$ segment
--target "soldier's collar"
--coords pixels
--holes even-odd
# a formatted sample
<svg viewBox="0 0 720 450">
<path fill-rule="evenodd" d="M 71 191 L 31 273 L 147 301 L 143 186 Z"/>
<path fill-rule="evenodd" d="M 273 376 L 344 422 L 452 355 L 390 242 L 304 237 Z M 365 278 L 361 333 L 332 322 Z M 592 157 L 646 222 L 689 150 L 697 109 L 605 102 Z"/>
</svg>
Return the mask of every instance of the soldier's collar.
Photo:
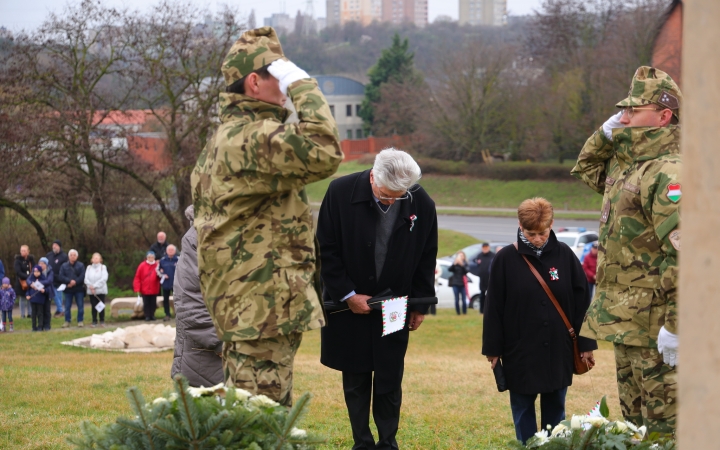
<svg viewBox="0 0 720 450">
<path fill-rule="evenodd" d="M 628 127 L 620 129 L 615 129 L 613 133 L 613 144 L 618 158 L 627 162 L 638 161 L 653 159 L 668 154 L 679 153 L 680 133 L 680 126 L 672 125 L 667 127 Z"/>
<path fill-rule="evenodd" d="M 290 113 L 286 108 L 261 101 L 245 95 L 229 93 L 221 93 L 219 96 L 218 111 L 221 122 L 226 122 L 229 120 L 239 120 L 246 123 L 267 119 L 274 119 L 282 123 L 286 120 Z"/>
</svg>

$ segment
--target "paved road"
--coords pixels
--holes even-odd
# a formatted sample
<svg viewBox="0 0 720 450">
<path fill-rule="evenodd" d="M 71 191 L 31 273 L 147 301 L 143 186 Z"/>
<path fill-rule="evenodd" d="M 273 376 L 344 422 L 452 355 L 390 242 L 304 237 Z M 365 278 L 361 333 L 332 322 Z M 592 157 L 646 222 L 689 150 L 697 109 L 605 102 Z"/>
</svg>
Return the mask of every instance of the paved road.
<svg viewBox="0 0 720 450">
<path fill-rule="evenodd" d="M 493 241 L 514 242 L 517 229 L 517 219 L 507 217 L 482 217 L 466 216 L 438 215 L 438 220 L 439 228 L 448 229 L 461 232 L 486 241 Z M 583 220 L 555 219 L 554 229 L 565 226 L 584 227 L 590 230 L 597 230 L 599 226 L 599 220 Z"/>
</svg>

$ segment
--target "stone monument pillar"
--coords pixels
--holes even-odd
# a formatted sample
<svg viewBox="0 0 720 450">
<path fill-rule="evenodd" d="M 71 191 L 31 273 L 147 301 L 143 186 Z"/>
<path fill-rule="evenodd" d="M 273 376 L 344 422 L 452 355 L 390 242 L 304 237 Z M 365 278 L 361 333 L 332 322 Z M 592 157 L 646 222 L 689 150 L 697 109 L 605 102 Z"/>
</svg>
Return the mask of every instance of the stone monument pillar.
<svg viewBox="0 0 720 450">
<path fill-rule="evenodd" d="M 716 45 L 720 40 L 720 0 L 684 0 L 682 70 L 684 103 L 681 111 L 683 167 L 682 180 L 682 205 L 679 307 L 679 395 L 678 440 L 679 448 L 683 450 L 720 448 L 720 436 L 717 423 L 720 416 L 720 55 Z"/>
</svg>

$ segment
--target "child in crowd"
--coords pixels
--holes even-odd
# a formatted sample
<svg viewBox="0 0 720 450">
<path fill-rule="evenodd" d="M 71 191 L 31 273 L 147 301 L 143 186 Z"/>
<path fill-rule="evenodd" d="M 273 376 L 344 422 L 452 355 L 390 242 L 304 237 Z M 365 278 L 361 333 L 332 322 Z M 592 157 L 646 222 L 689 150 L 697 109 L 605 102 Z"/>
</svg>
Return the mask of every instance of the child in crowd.
<svg viewBox="0 0 720 450">
<path fill-rule="evenodd" d="M 2 285 L 0 288 L 0 311 L 2 311 L 2 319 L 3 327 L 6 331 L 13 332 L 13 326 L 12 311 L 15 303 L 16 295 L 10 283 L 10 279 L 7 277 L 2 278 Z"/>
<path fill-rule="evenodd" d="M 53 283 L 43 274 L 41 266 L 37 265 L 33 267 L 33 273 L 27 278 L 28 290 L 25 298 L 30 302 L 32 311 L 32 331 L 43 331 L 44 327 L 44 323 L 45 303 L 49 301 L 48 294 L 48 286 Z M 39 289 L 35 287 L 38 282 L 43 286 Z"/>
</svg>

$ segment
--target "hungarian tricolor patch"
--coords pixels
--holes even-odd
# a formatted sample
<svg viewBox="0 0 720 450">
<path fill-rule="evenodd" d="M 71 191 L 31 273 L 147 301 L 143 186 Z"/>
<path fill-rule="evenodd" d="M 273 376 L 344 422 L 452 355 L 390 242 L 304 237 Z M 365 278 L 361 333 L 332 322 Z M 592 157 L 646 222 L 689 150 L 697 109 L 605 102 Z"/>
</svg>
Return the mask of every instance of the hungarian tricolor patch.
<svg viewBox="0 0 720 450">
<path fill-rule="evenodd" d="M 681 192 L 681 186 L 678 182 L 677 184 L 669 184 L 668 186 L 668 190 L 667 195 L 668 199 L 674 203 L 677 203 L 681 198 L 682 193 Z"/>
</svg>

